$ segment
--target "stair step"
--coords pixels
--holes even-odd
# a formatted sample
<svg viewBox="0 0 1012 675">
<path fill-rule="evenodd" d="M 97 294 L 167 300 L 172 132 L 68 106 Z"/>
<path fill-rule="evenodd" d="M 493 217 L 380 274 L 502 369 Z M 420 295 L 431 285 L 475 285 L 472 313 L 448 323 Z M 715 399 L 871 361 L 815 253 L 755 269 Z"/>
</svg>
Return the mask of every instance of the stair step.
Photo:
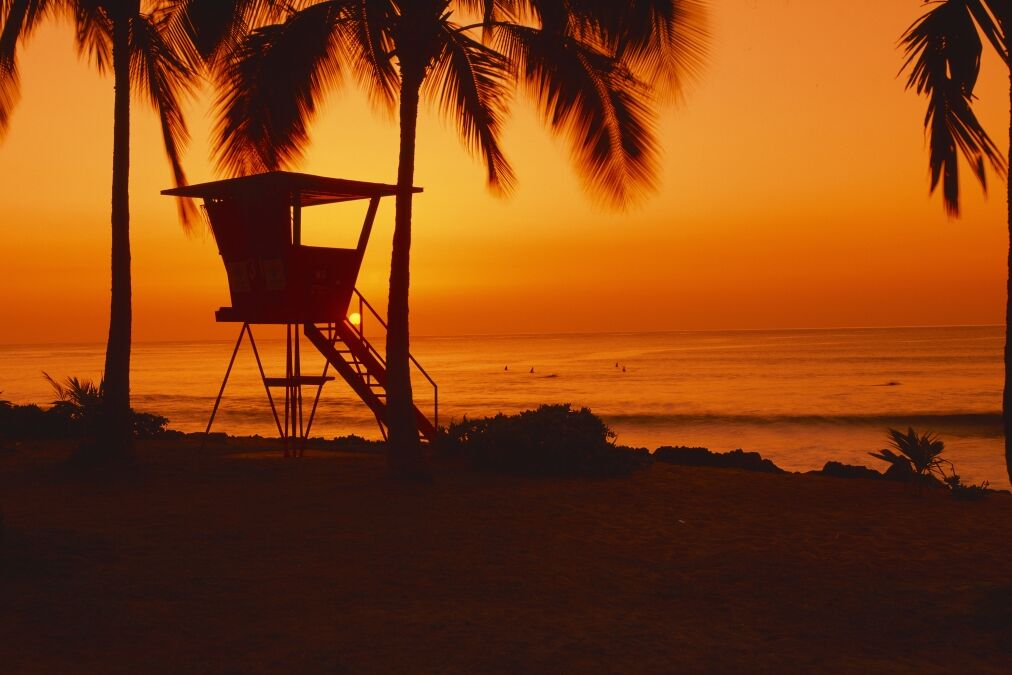
<svg viewBox="0 0 1012 675">
<path fill-rule="evenodd" d="M 359 394 L 376 416 L 382 431 L 387 429 L 382 419 L 388 399 L 385 385 L 379 382 L 377 376 L 385 376 L 386 364 L 382 356 L 366 336 L 360 334 L 346 320 L 343 323 L 327 323 L 325 328 L 311 323 L 305 326 L 305 333 L 337 371 Z M 419 435 L 422 441 L 431 440 L 436 432 L 428 417 L 416 407 L 415 411 L 418 417 Z"/>
<path fill-rule="evenodd" d="M 309 376 L 303 375 L 303 376 L 288 378 L 284 377 L 264 378 L 265 384 L 269 387 L 283 387 L 293 385 L 320 385 L 324 383 L 336 379 L 332 376 Z"/>
</svg>

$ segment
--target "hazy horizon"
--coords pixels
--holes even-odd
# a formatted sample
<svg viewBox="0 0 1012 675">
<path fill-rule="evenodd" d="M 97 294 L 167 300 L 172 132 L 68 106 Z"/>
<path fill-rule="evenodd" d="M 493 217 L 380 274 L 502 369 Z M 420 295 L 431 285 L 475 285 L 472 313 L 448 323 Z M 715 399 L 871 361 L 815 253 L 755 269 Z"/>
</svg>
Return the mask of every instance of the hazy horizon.
<svg viewBox="0 0 1012 675">
<path fill-rule="evenodd" d="M 1004 328 L 1004 324 L 994 323 L 983 323 L 979 324 L 916 324 L 894 325 L 842 326 L 802 326 L 759 328 L 712 328 L 657 330 L 614 330 L 508 333 L 438 333 L 422 334 L 412 333 L 412 338 L 427 339 L 451 338 L 455 339 L 504 337 L 509 338 L 521 337 L 640 335 L 666 334 L 729 333 L 847 331 L 905 329 L 987 328 Z M 133 340 L 134 344 L 234 343 L 238 332 L 231 336 L 217 337 L 201 337 L 170 339 L 151 339 Z M 8 342 L 0 341 L 0 346 L 14 347 L 31 345 L 39 347 L 105 344 L 105 340 L 74 341 L 70 340 L 58 342 Z M 257 337 L 258 341 L 282 341 L 283 337 Z M 257 335 L 264 331 L 270 331 L 266 324 L 257 325 Z M 277 325 L 276 330 L 281 331 L 284 327 Z M 225 324 L 240 327 L 242 324 Z"/>
</svg>

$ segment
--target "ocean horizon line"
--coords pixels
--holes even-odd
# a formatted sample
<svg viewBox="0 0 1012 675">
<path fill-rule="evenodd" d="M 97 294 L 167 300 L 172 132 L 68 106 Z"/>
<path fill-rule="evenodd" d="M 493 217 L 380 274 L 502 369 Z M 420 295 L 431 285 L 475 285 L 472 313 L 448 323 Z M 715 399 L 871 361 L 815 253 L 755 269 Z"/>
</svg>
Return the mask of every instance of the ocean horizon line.
<svg viewBox="0 0 1012 675">
<path fill-rule="evenodd" d="M 671 335 L 678 334 L 690 335 L 711 334 L 768 333 L 792 333 L 846 331 L 865 331 L 954 329 L 965 328 L 1004 328 L 1003 324 L 921 324 L 911 325 L 849 326 L 819 327 L 749 328 L 672 329 L 632 331 L 566 331 L 499 333 L 414 334 L 411 338 L 426 339 L 506 338 L 542 337 L 559 337 Z M 134 339 L 132 345 L 203 344 L 211 343 L 234 344 L 235 338 L 207 338 L 168 339 Z M 105 343 L 104 338 L 87 341 L 24 342 L 0 342 L 0 348 L 63 346 L 91 346 Z M 285 338 L 258 338 L 258 341 L 283 341 Z M 368 333 L 366 337 L 379 337 Z"/>
</svg>

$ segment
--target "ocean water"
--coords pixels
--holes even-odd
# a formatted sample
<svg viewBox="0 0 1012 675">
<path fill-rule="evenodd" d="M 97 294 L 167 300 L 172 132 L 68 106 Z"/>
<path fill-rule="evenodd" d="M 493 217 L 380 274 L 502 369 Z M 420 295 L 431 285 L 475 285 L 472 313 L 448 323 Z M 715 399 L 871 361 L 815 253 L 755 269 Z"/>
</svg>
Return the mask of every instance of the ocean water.
<svg viewBox="0 0 1012 675">
<path fill-rule="evenodd" d="M 739 448 L 760 452 L 790 471 L 820 468 L 828 459 L 882 466 L 866 453 L 884 447 L 887 427 L 936 431 L 946 443 L 946 455 L 964 478 L 1007 488 L 1000 420 L 1003 330 L 999 326 L 920 328 L 691 332 L 415 338 L 412 351 L 439 385 L 439 421 L 518 411 L 552 401 L 587 406 L 606 420 L 623 444 L 653 448 L 663 445 L 697 445 L 720 451 Z M 173 429 L 203 431 L 233 346 L 225 342 L 139 343 L 134 350 L 133 407 L 167 416 Z M 49 402 L 53 394 L 40 373 L 97 378 L 102 370 L 103 344 L 0 346 L 0 390 L 3 398 L 16 402 Z M 277 435 L 248 342 L 240 352 L 213 429 L 234 434 Z M 353 433 L 372 438 L 380 437 L 374 418 L 342 380 L 325 385 L 312 435 L 332 436 Z M 268 376 L 283 375 L 283 345 L 277 328 L 261 327 L 256 333 Z M 432 389 L 420 378 L 415 383 L 415 397 L 422 409 L 432 409 Z M 322 358 L 313 358 L 311 345 L 303 341 L 303 373 L 322 370 Z M 307 390 L 307 413 L 314 392 Z"/>
</svg>

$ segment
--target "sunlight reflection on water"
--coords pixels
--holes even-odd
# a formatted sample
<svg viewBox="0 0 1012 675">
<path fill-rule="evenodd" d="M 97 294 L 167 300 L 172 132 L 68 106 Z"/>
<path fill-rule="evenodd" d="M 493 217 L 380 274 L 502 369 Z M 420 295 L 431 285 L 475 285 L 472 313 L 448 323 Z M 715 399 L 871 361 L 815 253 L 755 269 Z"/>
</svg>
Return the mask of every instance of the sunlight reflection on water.
<svg viewBox="0 0 1012 675">
<path fill-rule="evenodd" d="M 622 443 L 653 448 L 667 444 L 703 445 L 717 451 L 738 448 L 758 451 L 788 470 L 818 469 L 828 459 L 874 465 L 867 452 L 883 447 L 886 427 L 911 425 L 943 434 L 950 457 L 963 477 L 1006 488 L 1000 421 L 1003 330 L 999 327 L 923 328 L 415 338 L 413 352 L 440 385 L 440 421 L 523 410 L 548 401 L 588 406 L 607 420 Z M 150 343 L 134 345 L 133 406 L 170 417 L 172 427 L 186 431 L 203 430 L 232 347 L 224 342 Z M 14 402 L 49 402 L 53 394 L 40 375 L 98 377 L 103 359 L 103 345 L 57 345 L 53 346 L 0 346 L 0 392 Z M 214 428 L 236 434 L 277 434 L 248 346 L 238 359 Z M 313 433 L 326 436 L 354 433 L 372 438 L 379 437 L 374 418 L 343 382 L 326 386 Z M 281 362 L 282 342 L 259 339 L 269 376 Z M 311 358 L 307 342 L 304 349 L 304 373 L 322 369 L 322 358 Z M 431 406 L 431 389 L 416 381 L 416 397 L 421 407 Z"/>
</svg>

